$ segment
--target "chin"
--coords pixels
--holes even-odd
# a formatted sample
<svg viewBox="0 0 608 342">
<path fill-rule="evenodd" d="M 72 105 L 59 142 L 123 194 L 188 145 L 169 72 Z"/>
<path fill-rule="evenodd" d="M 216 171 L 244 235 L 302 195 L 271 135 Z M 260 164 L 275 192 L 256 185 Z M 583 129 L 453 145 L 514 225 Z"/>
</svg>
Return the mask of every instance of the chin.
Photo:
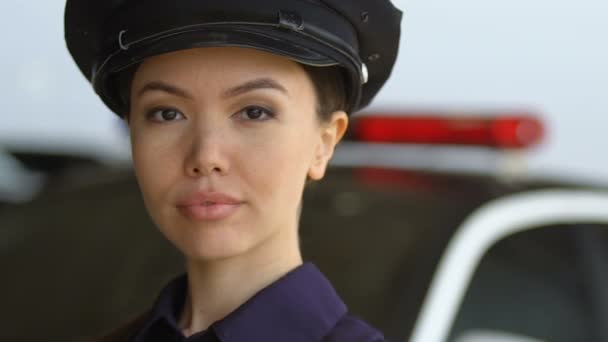
<svg viewBox="0 0 608 342">
<path fill-rule="evenodd" d="M 166 226 L 160 230 L 166 238 L 189 260 L 208 261 L 215 261 L 234 257 L 245 254 L 255 246 L 253 237 L 249 236 L 233 225 L 225 224 L 216 224 L 209 226 L 201 226 L 201 224 L 186 223 L 186 224 Z"/>
<path fill-rule="evenodd" d="M 188 260 L 194 261 L 205 262 L 218 261 L 233 258 L 247 253 L 250 249 L 242 247 L 242 244 L 234 243 L 219 242 L 207 241 L 199 243 L 192 243 L 195 241 L 189 241 L 186 245 L 176 246 Z"/>
</svg>

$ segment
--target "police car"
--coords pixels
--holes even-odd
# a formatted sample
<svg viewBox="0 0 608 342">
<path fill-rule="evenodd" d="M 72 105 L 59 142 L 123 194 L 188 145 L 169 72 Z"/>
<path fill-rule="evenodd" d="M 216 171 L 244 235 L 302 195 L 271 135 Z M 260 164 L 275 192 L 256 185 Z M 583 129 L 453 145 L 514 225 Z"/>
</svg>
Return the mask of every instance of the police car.
<svg viewBox="0 0 608 342">
<path fill-rule="evenodd" d="M 605 1 L 587 0 L 581 3 L 518 0 L 498 4 L 480 0 L 440 3 L 396 0 L 407 11 L 403 58 L 398 63 L 398 72 L 375 104 L 399 109 L 392 112 L 415 118 L 402 126 L 390 119 L 364 125 L 339 147 L 331 169 L 321 184 L 311 184 L 306 192 L 301 228 L 302 247 L 306 258 L 315 262 L 330 278 L 352 310 L 380 328 L 391 341 L 607 341 L 607 248 L 606 188 L 596 184 L 531 175 L 526 168 L 526 154 L 539 139 L 537 123 L 513 114 L 532 136 L 519 144 L 518 129 L 503 129 L 511 143 L 497 145 L 482 128 L 494 121 L 470 119 L 449 121 L 439 120 L 456 113 L 402 113 L 401 102 L 427 104 L 498 104 L 531 103 L 563 116 L 560 132 L 585 125 L 584 136 L 593 142 L 605 141 L 605 86 L 606 44 L 598 44 L 606 30 Z M 146 214 L 128 164 L 123 135 L 79 75 L 65 53 L 61 29 L 62 1 L 4 2 L 7 25 L 20 30 L 4 30 L 3 44 L 16 48 L 3 56 L 3 73 L 10 81 L 4 89 L 7 116 L 0 126 L 0 268 L 4 271 L 0 294 L 3 315 L 0 325 L 0 341 L 83 341 L 117 325 L 150 304 L 162 285 L 181 269 L 181 258 L 154 228 Z M 368 129 L 378 124 L 383 130 L 420 125 L 427 134 L 376 142 Z M 597 151 L 589 151 L 572 167 L 602 166 Z M 574 134 L 561 134 L 557 140 L 580 145 L 590 144 Z M 505 113 L 481 113 L 486 117 L 505 118 Z M 36 20 L 35 28 L 20 24 Z M 553 152 L 563 147 L 552 145 Z"/>
<path fill-rule="evenodd" d="M 577 184 L 529 178 L 519 156 L 538 144 L 545 132 L 535 115 L 518 113 L 470 113 L 459 116 L 416 111 L 355 116 L 349 139 L 341 144 L 325 179 L 306 188 L 300 232 L 305 259 L 315 262 L 330 279 L 351 310 L 382 330 L 389 341 L 602 341 L 608 339 L 605 322 L 608 315 L 608 273 L 608 191 L 591 184 Z M 127 164 L 111 167 L 96 159 L 82 156 L 38 155 L 21 151 L 9 154 L 10 164 L 28 188 L 12 191 L 21 195 L 0 207 L 2 287 L 3 315 L 0 340 L 15 341 L 86 340 L 119 324 L 149 306 L 164 283 L 182 270 L 181 256 L 161 237 L 146 215 L 134 178 Z"/>
</svg>

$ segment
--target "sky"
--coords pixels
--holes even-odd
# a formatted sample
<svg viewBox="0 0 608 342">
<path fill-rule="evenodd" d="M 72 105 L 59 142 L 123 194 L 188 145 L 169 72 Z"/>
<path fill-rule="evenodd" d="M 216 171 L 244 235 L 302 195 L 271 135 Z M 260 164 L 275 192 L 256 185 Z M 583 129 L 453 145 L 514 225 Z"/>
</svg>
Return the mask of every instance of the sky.
<svg viewBox="0 0 608 342">
<path fill-rule="evenodd" d="M 608 136 L 605 132 L 608 122 L 608 48 L 605 35 L 608 30 L 608 3 L 604 0 L 517 0 L 503 1 L 481 0 L 395 0 L 395 4 L 405 12 L 400 54 L 391 78 L 368 111 L 400 111 L 415 108 L 463 111 L 481 109 L 495 110 L 526 109 L 539 114 L 547 127 L 548 137 L 542 145 L 526 153 L 525 158 L 530 172 L 542 175 L 554 175 L 572 178 L 608 182 Z M 2 20 L 1 41 L 5 44 L 0 55 L 0 68 L 4 81 L 0 85 L 6 111 L 0 124 L 0 145 L 15 146 L 28 142 L 42 149 L 56 146 L 75 151 L 81 150 L 92 151 L 102 158 L 112 159 L 126 150 L 127 138 L 118 121 L 98 99 L 67 53 L 63 37 L 63 0 L 36 0 L 0 3 L 1 13 L 11 13 Z"/>
</svg>

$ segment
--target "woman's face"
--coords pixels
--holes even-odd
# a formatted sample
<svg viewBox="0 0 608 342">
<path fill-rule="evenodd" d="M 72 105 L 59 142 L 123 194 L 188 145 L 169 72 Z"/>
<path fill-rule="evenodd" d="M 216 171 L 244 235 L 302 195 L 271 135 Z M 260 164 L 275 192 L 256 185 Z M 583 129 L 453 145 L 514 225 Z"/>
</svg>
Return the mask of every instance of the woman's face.
<svg viewBox="0 0 608 342">
<path fill-rule="evenodd" d="M 255 248 L 288 248 L 284 242 L 297 235 L 297 211 L 307 176 L 313 179 L 322 178 L 334 148 L 346 129 L 347 119 L 345 112 L 336 112 L 328 123 L 320 123 L 316 113 L 316 97 L 311 80 L 298 64 L 280 56 L 244 48 L 201 48 L 176 52 L 147 59 L 135 74 L 131 90 L 131 110 L 128 116 L 135 172 L 149 213 L 164 235 L 188 257 L 201 260 L 211 260 L 245 254 Z"/>
</svg>

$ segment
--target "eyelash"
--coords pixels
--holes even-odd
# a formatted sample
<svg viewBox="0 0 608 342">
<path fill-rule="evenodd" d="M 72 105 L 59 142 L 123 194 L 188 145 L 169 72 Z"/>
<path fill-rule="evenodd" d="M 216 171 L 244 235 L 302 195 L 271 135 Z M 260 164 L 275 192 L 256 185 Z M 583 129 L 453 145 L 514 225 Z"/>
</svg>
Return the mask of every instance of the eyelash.
<svg viewBox="0 0 608 342">
<path fill-rule="evenodd" d="M 272 110 L 261 106 L 253 105 L 252 106 L 248 106 L 235 113 L 235 115 L 240 116 L 242 120 L 249 121 L 264 121 L 277 117 Z M 181 120 L 185 119 L 185 116 L 179 110 L 172 108 L 154 108 L 146 113 L 146 117 L 148 120 L 161 123 L 166 122 L 178 121 L 176 118 L 168 120 L 157 117 L 157 113 L 161 115 L 167 112 L 175 112 L 177 116 L 181 116 Z M 261 118 L 253 119 L 246 117 L 250 110 L 257 110 L 261 111 L 263 115 L 267 117 L 260 119 Z"/>
<path fill-rule="evenodd" d="M 160 113 L 162 116 L 162 113 L 170 112 L 174 112 L 178 115 L 182 117 L 182 119 L 185 119 L 185 117 L 179 110 L 172 108 L 154 108 L 146 113 L 146 118 L 149 120 L 156 122 L 166 122 L 177 121 L 176 119 L 168 120 L 161 119 L 157 118 L 155 118 L 155 115 Z"/>
<path fill-rule="evenodd" d="M 242 109 L 235 114 L 235 115 L 239 115 L 241 116 L 243 120 L 250 121 L 265 121 L 276 117 L 276 116 L 272 110 L 261 106 L 253 105 L 252 106 L 248 106 Z M 266 117 L 262 119 L 252 119 L 247 117 L 247 113 L 251 110 L 260 110 Z"/>
</svg>

